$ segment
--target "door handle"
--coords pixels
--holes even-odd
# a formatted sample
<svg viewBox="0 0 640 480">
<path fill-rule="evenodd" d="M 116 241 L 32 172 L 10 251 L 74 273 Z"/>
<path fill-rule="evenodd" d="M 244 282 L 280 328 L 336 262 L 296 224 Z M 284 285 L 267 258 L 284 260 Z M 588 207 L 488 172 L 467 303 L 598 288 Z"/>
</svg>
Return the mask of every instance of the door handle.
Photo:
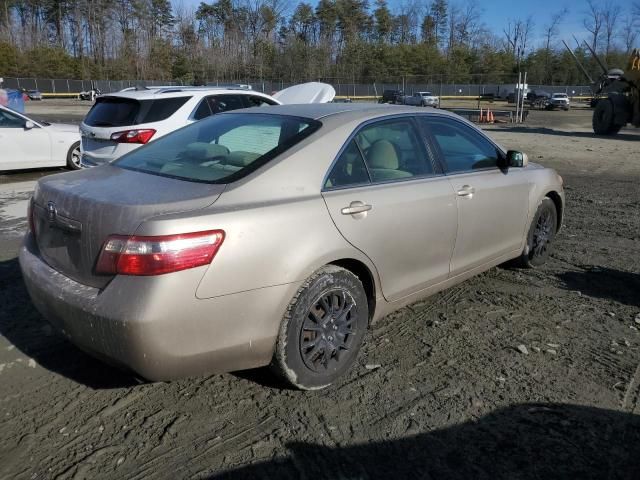
<svg viewBox="0 0 640 480">
<path fill-rule="evenodd" d="M 372 209 L 372 206 L 364 203 L 360 201 L 352 201 L 349 206 L 341 209 L 341 213 L 344 215 L 353 215 L 357 214 L 364 213 Z"/>
<path fill-rule="evenodd" d="M 457 191 L 457 195 L 463 197 L 472 197 L 475 192 L 475 188 L 471 186 L 467 185 L 464 185 L 461 189 Z"/>
</svg>

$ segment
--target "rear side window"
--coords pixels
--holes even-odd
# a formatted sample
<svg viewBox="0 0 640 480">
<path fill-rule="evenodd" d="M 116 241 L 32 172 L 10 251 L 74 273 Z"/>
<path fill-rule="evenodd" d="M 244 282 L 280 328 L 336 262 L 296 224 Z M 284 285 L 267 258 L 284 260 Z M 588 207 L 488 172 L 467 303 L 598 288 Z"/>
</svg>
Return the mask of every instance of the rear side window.
<svg viewBox="0 0 640 480">
<path fill-rule="evenodd" d="M 236 95 L 212 95 L 204 98 L 194 112 L 193 117 L 196 121 L 207 117 L 211 115 L 237 109 L 245 108 L 250 105 L 244 103 L 244 96 Z"/>
<path fill-rule="evenodd" d="M 110 97 L 103 97 L 97 99 L 95 104 L 88 113 L 84 121 L 86 125 L 97 127 L 127 126 L 137 124 L 136 119 L 141 107 L 140 103 L 136 100 L 126 98 Z"/>
<path fill-rule="evenodd" d="M 359 149 L 354 140 L 351 140 L 338 159 L 335 163 L 323 187 L 327 189 L 361 185 L 370 183 L 370 179 L 363 159 Z"/>
<path fill-rule="evenodd" d="M 239 109 L 246 108 L 246 106 L 243 100 L 243 96 L 237 95 L 215 95 L 217 96 L 208 97 L 210 107 L 213 114 Z"/>
<path fill-rule="evenodd" d="M 277 103 L 271 100 L 258 96 L 249 96 L 247 100 L 250 107 L 262 106 L 277 105 Z"/>
<path fill-rule="evenodd" d="M 113 164 L 120 167 L 157 175 L 199 182 L 216 183 L 228 183 L 244 176 L 308 136 L 322 125 L 313 119 L 279 115 L 234 113 L 230 115 L 215 115 L 192 124 L 158 139 L 120 158 Z"/>
<path fill-rule="evenodd" d="M 433 166 L 414 127 L 414 123 L 407 119 L 399 119 L 375 123 L 364 127 L 356 134 L 355 139 L 363 154 L 365 161 L 373 182 L 383 182 L 433 174 Z"/>
<path fill-rule="evenodd" d="M 211 115 L 211 110 L 208 103 L 208 99 L 204 98 L 200 103 L 196 109 L 193 115 L 194 120 L 199 120 L 207 117 Z"/>
<path fill-rule="evenodd" d="M 178 97 L 162 99 L 158 99 L 149 101 L 143 101 L 144 107 L 148 103 L 148 107 L 144 113 L 141 113 L 138 123 L 150 123 L 164 120 L 171 116 L 191 98 L 190 96 L 184 96 L 182 97 Z"/>
</svg>

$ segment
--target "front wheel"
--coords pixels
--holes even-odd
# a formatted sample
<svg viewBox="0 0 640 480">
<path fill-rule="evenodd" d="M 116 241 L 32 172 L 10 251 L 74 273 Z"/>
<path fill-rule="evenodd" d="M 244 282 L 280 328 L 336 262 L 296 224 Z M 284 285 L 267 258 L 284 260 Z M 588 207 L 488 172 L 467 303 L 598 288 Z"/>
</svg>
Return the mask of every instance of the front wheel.
<svg viewBox="0 0 640 480">
<path fill-rule="evenodd" d="M 67 164 L 67 167 L 72 170 L 77 170 L 81 168 L 81 160 L 80 143 L 79 141 L 72 144 L 68 151 L 66 160 Z"/>
<path fill-rule="evenodd" d="M 554 202 L 549 198 L 544 198 L 537 210 L 528 231 L 527 240 L 524 251 L 518 259 L 520 266 L 527 268 L 534 268 L 543 265 L 549 257 L 551 249 L 557 229 L 557 211 Z"/>
<path fill-rule="evenodd" d="M 320 389 L 329 385 L 346 372 L 355 361 L 367 329 L 369 312 L 366 293 L 360 280 L 348 270 L 332 265 L 328 265 L 314 273 L 301 287 L 289 306 L 282 322 L 271 367 L 275 373 L 294 387 L 305 390 Z"/>
<path fill-rule="evenodd" d="M 592 121 L 592 126 L 595 133 L 601 135 L 614 135 L 618 133 L 622 126 L 614 123 L 615 114 L 614 104 L 610 98 L 605 98 L 598 101 L 593 114 Z"/>
</svg>

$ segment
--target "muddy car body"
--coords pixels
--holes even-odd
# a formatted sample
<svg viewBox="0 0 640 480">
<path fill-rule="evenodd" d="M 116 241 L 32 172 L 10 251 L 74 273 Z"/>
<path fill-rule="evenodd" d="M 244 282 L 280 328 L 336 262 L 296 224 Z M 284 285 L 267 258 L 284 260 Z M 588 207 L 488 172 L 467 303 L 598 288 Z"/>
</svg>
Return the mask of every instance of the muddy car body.
<svg viewBox="0 0 640 480">
<path fill-rule="evenodd" d="M 183 128 L 108 165 L 40 180 L 33 197 L 30 217 L 32 228 L 21 249 L 20 261 L 26 285 L 37 308 L 74 343 L 96 356 L 126 367 L 149 380 L 171 379 L 193 374 L 245 369 L 270 364 L 287 380 L 300 388 L 318 388 L 331 383 L 352 365 L 369 323 L 399 308 L 515 257 L 527 265 L 538 265 L 547 258 L 551 241 L 561 223 L 564 201 L 562 181 L 554 171 L 528 162 L 525 154 L 504 150 L 471 124 L 452 114 L 404 107 L 326 104 L 281 106 L 224 113 Z"/>
</svg>

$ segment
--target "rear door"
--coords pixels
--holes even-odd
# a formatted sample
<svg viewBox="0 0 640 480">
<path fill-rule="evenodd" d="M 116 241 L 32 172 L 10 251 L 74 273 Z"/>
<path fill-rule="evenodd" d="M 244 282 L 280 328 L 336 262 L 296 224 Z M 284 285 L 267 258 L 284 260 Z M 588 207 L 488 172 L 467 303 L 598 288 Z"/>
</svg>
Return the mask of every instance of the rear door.
<svg viewBox="0 0 640 480">
<path fill-rule="evenodd" d="M 461 121 L 441 116 L 420 116 L 418 120 L 428 133 L 445 166 L 447 176 L 456 195 L 458 215 L 458 233 L 451 262 L 451 275 L 453 276 L 496 259 L 521 248 L 528 214 L 528 192 L 531 186 L 522 168 L 499 169 L 501 153 L 496 145 L 481 133 Z"/>
<path fill-rule="evenodd" d="M 456 200 L 449 180 L 437 171 L 430 155 L 425 148 L 414 120 L 409 115 L 367 124 L 359 129 L 345 145 L 328 174 L 324 185 L 323 196 L 335 224 L 344 237 L 353 245 L 367 255 L 377 267 L 381 280 L 383 294 L 391 302 L 446 279 L 449 274 L 449 265 L 457 228 Z"/>
</svg>

